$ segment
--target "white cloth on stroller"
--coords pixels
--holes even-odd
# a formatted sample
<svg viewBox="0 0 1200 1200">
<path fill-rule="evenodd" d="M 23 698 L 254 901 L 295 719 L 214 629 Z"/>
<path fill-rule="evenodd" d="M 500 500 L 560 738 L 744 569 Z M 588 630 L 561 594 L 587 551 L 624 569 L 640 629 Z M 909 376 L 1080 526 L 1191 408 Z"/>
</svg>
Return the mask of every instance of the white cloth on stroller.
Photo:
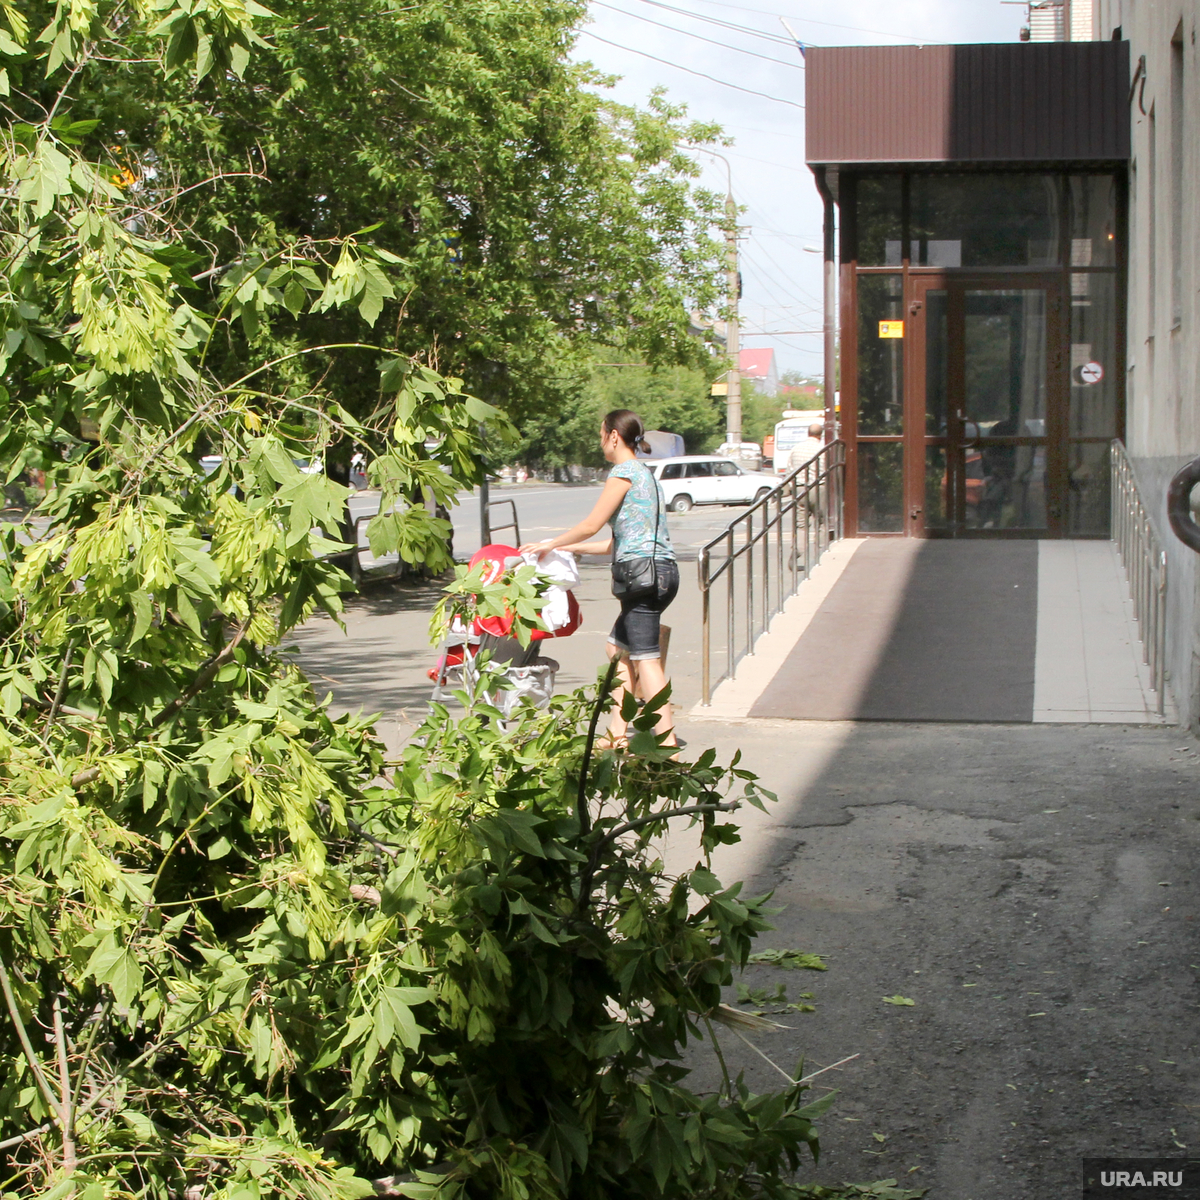
<svg viewBox="0 0 1200 1200">
<path fill-rule="evenodd" d="M 537 709 L 547 708 L 553 696 L 559 663 L 551 658 L 539 658 L 526 666 L 509 665 L 504 672 L 504 678 L 509 686 L 500 688 L 487 695 L 487 701 L 500 710 L 505 720 L 510 719 L 523 700 L 528 699 Z M 464 665 L 472 677 L 478 676 L 474 659 L 468 659 Z"/>
<path fill-rule="evenodd" d="M 580 584 L 580 576 L 577 562 L 573 554 L 556 549 L 547 552 L 539 559 L 536 553 L 528 552 L 523 556 L 523 561 L 536 567 L 538 575 L 549 582 L 549 586 L 543 597 L 542 620 L 548 630 L 553 632 L 568 625 L 571 620 L 568 590 Z"/>
</svg>

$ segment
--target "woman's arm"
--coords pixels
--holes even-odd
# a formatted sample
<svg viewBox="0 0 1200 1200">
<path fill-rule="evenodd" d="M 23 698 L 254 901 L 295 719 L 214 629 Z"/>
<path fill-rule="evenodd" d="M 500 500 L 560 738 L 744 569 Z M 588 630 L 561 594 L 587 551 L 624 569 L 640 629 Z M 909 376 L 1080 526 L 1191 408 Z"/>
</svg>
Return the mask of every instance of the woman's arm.
<svg viewBox="0 0 1200 1200">
<path fill-rule="evenodd" d="M 607 539 L 590 542 L 573 543 L 558 548 L 575 554 L 598 555 L 605 555 L 611 553 L 613 539 L 610 535 Z"/>
<path fill-rule="evenodd" d="M 537 542 L 524 544 L 519 548 L 521 553 L 531 552 L 540 553 L 553 549 L 573 546 L 577 543 L 585 542 L 599 531 L 617 511 L 631 486 L 630 479 L 609 477 L 591 513 L 573 528 L 553 538 Z"/>
</svg>

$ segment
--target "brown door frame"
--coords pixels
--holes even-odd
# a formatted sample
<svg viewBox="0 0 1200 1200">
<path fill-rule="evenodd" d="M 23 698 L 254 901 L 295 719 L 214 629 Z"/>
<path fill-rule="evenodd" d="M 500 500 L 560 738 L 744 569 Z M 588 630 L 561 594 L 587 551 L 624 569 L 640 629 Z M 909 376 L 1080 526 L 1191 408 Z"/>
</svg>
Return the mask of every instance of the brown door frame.
<svg viewBox="0 0 1200 1200">
<path fill-rule="evenodd" d="M 1068 480 L 1069 381 L 1063 369 L 1070 326 L 1064 318 L 1064 279 L 1061 271 L 1027 272 L 954 271 L 950 272 L 911 272 L 907 275 L 904 308 L 906 321 L 903 479 L 905 536 L 1028 537 L 1060 538 L 1065 535 Z M 1047 528 L 1026 530 L 966 530 L 958 523 L 948 529 L 928 530 L 926 523 L 926 458 L 928 446 L 946 446 L 947 469 L 954 496 L 953 512 L 961 517 L 965 503 L 965 479 L 957 449 L 963 448 L 965 423 L 952 399 L 965 394 L 965 292 L 1014 290 L 1030 288 L 1046 291 L 1046 431 L 1044 436 Z M 943 289 L 947 295 L 947 435 L 926 434 L 926 398 L 927 292 Z"/>
</svg>

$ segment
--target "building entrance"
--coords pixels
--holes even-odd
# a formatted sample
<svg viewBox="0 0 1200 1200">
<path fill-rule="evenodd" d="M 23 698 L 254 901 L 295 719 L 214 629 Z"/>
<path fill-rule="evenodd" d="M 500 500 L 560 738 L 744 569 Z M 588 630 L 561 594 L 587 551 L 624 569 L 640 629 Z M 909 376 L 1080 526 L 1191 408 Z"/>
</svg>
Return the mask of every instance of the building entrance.
<svg viewBox="0 0 1200 1200">
<path fill-rule="evenodd" d="M 925 277 L 910 278 L 910 369 L 904 444 L 905 506 L 912 536 L 949 534 L 1061 536 L 1066 504 L 1066 402 L 1060 382 L 1062 297 L 1058 278 Z"/>
<path fill-rule="evenodd" d="M 943 537 L 1102 537 L 1108 535 L 1109 444 L 1123 433 L 1121 190 L 1118 176 L 1035 172 L 922 173 L 913 171 L 845 173 L 841 178 L 842 328 L 840 431 L 847 444 L 846 526 L 853 533 Z"/>
</svg>

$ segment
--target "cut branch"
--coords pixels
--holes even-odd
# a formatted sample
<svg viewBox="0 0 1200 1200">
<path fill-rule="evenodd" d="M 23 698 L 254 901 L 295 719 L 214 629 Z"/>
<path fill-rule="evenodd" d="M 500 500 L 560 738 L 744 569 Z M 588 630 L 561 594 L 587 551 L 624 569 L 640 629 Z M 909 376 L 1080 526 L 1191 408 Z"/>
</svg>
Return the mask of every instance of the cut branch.
<svg viewBox="0 0 1200 1200">
<path fill-rule="evenodd" d="M 44 1074 L 20 1015 L 12 989 L 10 976 L 2 959 L 0 959 L 0 988 L 3 992 L 5 1002 L 22 1048 L 38 1087 L 52 1112 L 58 1113 L 59 1109 L 58 1103 Z"/>
<path fill-rule="evenodd" d="M 47 1123 L 25 1133 L 8 1138 L 0 1141 L 0 1150 L 15 1146 L 39 1136 L 53 1128 L 52 1123 Z"/>
<path fill-rule="evenodd" d="M 66 691 L 68 673 L 72 658 L 78 639 L 73 637 L 69 642 L 66 649 L 55 694 L 43 728 L 43 737 L 47 736 L 61 708 Z"/>
<path fill-rule="evenodd" d="M 601 840 L 600 845 L 614 840 L 626 833 L 646 825 L 680 816 L 687 816 L 713 812 L 735 811 L 741 806 L 739 801 L 696 805 L 669 810 L 633 820 L 615 828 Z"/>
<path fill-rule="evenodd" d="M 249 626 L 250 618 L 248 617 L 238 626 L 234 635 L 218 653 L 202 668 L 190 688 L 173 700 L 151 720 L 151 728 L 157 728 L 170 719 L 213 680 L 221 668 L 229 661 Z"/>
<path fill-rule="evenodd" d="M 60 1100 L 58 1108 L 63 1141 L 62 1150 L 62 1163 L 64 1172 L 73 1172 L 77 1165 L 73 1123 L 72 1090 L 68 1062 L 68 1048 L 62 1012 L 61 995 L 56 993 L 53 1000 L 53 1030 L 59 1079 Z"/>
<path fill-rule="evenodd" d="M 586 802 L 586 789 L 589 766 L 594 744 L 597 727 L 605 699 L 610 695 L 620 658 L 614 657 L 609 666 L 590 719 L 584 753 L 580 771 L 580 777 L 577 800 L 577 817 L 581 835 L 590 832 L 591 824 Z"/>
</svg>

